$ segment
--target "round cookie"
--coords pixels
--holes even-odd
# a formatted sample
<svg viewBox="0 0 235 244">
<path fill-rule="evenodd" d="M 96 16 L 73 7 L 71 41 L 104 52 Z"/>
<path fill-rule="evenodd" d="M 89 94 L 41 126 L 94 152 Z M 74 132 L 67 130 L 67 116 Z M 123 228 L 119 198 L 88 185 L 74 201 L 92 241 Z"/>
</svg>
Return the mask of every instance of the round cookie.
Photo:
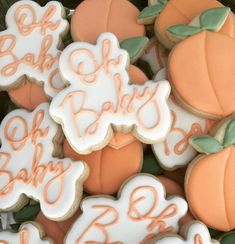
<svg viewBox="0 0 235 244">
<path fill-rule="evenodd" d="M 45 102 L 49 102 L 49 98 L 46 95 L 42 86 L 32 82 L 26 77 L 25 76 L 22 80 L 20 87 L 15 88 L 8 91 L 8 93 L 12 101 L 18 106 L 26 109 L 30 111 L 34 110 L 38 105 Z"/>
<path fill-rule="evenodd" d="M 101 33 L 106 32 L 111 32 L 115 34 L 120 42 L 131 37 L 144 36 L 145 34 L 144 26 L 137 23 L 137 18 L 139 14 L 139 10 L 131 3 L 127 0 L 85 0 L 76 8 L 71 21 L 71 33 L 74 41 L 83 41 L 95 44 L 98 37 Z"/>
<path fill-rule="evenodd" d="M 175 44 L 175 42 L 171 40 L 167 34 L 167 29 L 172 26 L 179 24 L 188 24 L 195 18 L 199 15 L 206 10 L 213 8 L 218 8 L 223 6 L 219 1 L 213 0 L 168 0 L 170 1 L 164 0 L 160 0 L 155 2 L 153 6 L 149 6 L 144 10 L 142 12 L 138 19 L 139 23 L 149 23 L 154 22 L 155 33 L 159 41 L 166 47 L 170 50 Z M 234 16 L 232 12 L 231 12 L 225 23 L 221 29 L 220 32 L 234 38 L 235 36 L 235 27 Z M 154 15 L 158 17 L 154 21 Z M 151 15 L 152 12 L 152 17 L 147 17 Z M 157 14 L 153 14 L 154 12 Z"/>
<path fill-rule="evenodd" d="M 230 232 L 226 233 L 219 238 L 220 243 L 223 244 L 234 244 L 235 242 L 235 232 L 233 231 L 234 232 Z"/>
<path fill-rule="evenodd" d="M 224 120 L 218 125 L 214 136 L 204 135 L 190 138 L 190 143 L 195 149 L 201 153 L 201 154 L 192 161 L 187 170 L 185 180 L 185 191 L 190 208 L 195 217 L 214 229 L 225 231 L 232 231 L 235 227 L 235 220 L 234 215 L 235 207 L 234 177 L 235 167 L 234 163 L 235 153 L 235 117 L 233 116 Z"/>
<path fill-rule="evenodd" d="M 199 115 L 208 118 L 220 119 L 229 115 L 235 112 L 235 104 L 231 102 L 235 95 L 235 84 L 234 80 L 235 74 L 235 63 L 233 59 L 233 55 L 235 52 L 235 40 L 223 34 L 204 31 L 180 42 L 170 53 L 168 65 L 168 76 L 171 83 L 173 92 L 176 98 L 186 109 Z"/>
<path fill-rule="evenodd" d="M 67 141 L 64 142 L 64 156 L 73 158 L 75 160 L 82 160 L 86 162 L 90 169 L 90 173 L 87 179 L 84 183 L 84 190 L 92 194 L 112 194 L 116 193 L 124 181 L 129 177 L 139 172 L 142 169 L 143 153 L 142 145 L 139 141 L 135 140 L 131 142 L 129 140 L 129 135 L 127 133 L 128 141 L 125 140 L 126 134 L 119 134 L 119 137 L 124 138 L 125 144 L 119 145 L 119 149 L 115 149 L 114 147 L 109 145 L 102 149 L 91 153 L 87 155 L 82 155 L 77 153 L 72 149 Z"/>
</svg>

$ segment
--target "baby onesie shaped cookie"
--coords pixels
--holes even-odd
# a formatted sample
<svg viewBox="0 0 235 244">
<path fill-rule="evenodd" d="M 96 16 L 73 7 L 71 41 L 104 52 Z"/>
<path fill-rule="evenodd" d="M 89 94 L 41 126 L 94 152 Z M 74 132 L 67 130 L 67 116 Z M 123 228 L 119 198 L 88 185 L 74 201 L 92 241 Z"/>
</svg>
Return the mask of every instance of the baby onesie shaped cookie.
<svg viewBox="0 0 235 244">
<path fill-rule="evenodd" d="M 187 203 L 183 198 L 174 196 L 168 199 L 165 198 L 165 190 L 161 182 L 150 175 L 139 174 L 132 178 L 121 188 L 120 197 L 117 201 L 109 197 L 99 196 L 87 198 L 82 201 L 81 208 L 83 213 L 77 220 L 69 232 L 65 242 L 67 244 L 75 243 L 79 244 L 86 243 L 145 243 L 145 241 L 149 241 L 156 237 L 157 234 L 164 232 L 178 232 L 178 221 L 187 213 Z"/>
<path fill-rule="evenodd" d="M 52 101 L 50 108 L 50 114 L 57 122 L 63 125 L 63 129 L 67 139 L 76 152 L 83 154 L 87 154 L 94 150 L 98 150 L 108 144 L 114 130 L 118 130 L 126 132 L 132 131 L 136 138 L 146 143 L 152 143 L 163 140 L 166 135 L 171 124 L 171 119 L 170 112 L 166 101 L 170 92 L 170 86 L 167 80 L 156 83 L 148 80 L 144 85 L 129 84 L 129 76 L 128 72 L 129 64 L 129 58 L 128 53 L 124 50 L 120 49 L 117 38 L 112 33 L 102 33 L 98 39 L 96 45 L 83 42 L 74 43 L 68 46 L 63 52 L 60 59 L 60 68 L 62 75 L 68 82 L 69 86 L 56 95 Z"/>
<path fill-rule="evenodd" d="M 21 81 L 24 75 L 36 82 L 44 85 L 45 93 L 52 98 L 58 91 L 64 87 L 64 83 L 59 75 L 58 63 L 61 52 L 58 48 L 61 46 L 61 36 L 67 33 L 68 23 L 64 18 L 64 10 L 61 4 L 55 1 L 49 2 L 46 6 L 42 7 L 33 1 L 24 0 L 22 1 L 18 1 L 10 7 L 6 15 L 6 21 L 7 29 L 1 32 L 0 33 L 0 88 L 8 90 L 17 87 Z"/>
<path fill-rule="evenodd" d="M 75 212 L 79 204 L 82 191 L 82 184 L 87 175 L 87 166 L 83 163 L 79 161 L 73 161 L 67 158 L 61 159 L 52 156 L 59 153 L 59 145 L 61 134 L 58 125 L 50 118 L 48 110 L 50 105 L 45 103 L 38 106 L 31 114 L 22 109 L 13 111 L 7 115 L 1 123 L 0 132 L 0 137 L 2 144 L 0 151 L 0 209 L 3 211 L 19 210 L 28 201 L 28 197 L 40 202 L 41 209 L 46 217 L 55 220 L 60 220 L 68 218 Z"/>
<path fill-rule="evenodd" d="M 209 232 L 206 226 L 202 223 L 198 221 L 194 221 L 188 224 L 187 224 L 182 227 L 181 232 L 182 237 L 177 235 L 163 235 L 153 244 L 219 244 L 219 242 L 215 240 L 211 239 L 210 233 Z"/>
<path fill-rule="evenodd" d="M 42 239 L 43 235 L 42 236 L 42 231 L 38 228 L 36 227 L 36 223 L 30 222 L 21 225 L 20 229 L 18 233 L 14 233 L 9 231 L 4 231 L 0 232 L 0 243 L 3 244 L 52 244 L 53 242 L 52 240 L 48 239 Z"/>
</svg>

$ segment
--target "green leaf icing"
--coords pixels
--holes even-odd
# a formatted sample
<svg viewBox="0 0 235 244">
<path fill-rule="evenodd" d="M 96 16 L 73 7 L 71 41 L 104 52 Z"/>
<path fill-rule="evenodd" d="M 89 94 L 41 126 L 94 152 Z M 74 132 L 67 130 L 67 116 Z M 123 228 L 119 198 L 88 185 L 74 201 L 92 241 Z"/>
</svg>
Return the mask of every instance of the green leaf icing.
<svg viewBox="0 0 235 244">
<path fill-rule="evenodd" d="M 221 238 L 220 243 L 223 244 L 234 244 L 235 242 L 235 232 L 230 232 L 232 233 L 227 233 Z"/>
<path fill-rule="evenodd" d="M 223 143 L 224 147 L 228 147 L 235 144 L 235 119 L 234 119 L 230 121 L 227 126 L 225 132 Z"/>
<path fill-rule="evenodd" d="M 132 63 L 136 61 L 142 54 L 145 50 L 149 42 L 149 39 L 146 37 L 133 37 L 135 38 L 130 38 L 125 40 L 120 43 L 120 47 L 128 52 L 130 57 L 130 62 Z"/>
<path fill-rule="evenodd" d="M 221 143 L 212 137 L 208 136 L 199 136 L 197 137 L 192 137 L 190 140 L 190 144 L 198 151 L 202 153 L 208 154 L 212 153 L 216 153 L 222 150 L 223 150 L 224 147 L 220 144 Z"/>
<path fill-rule="evenodd" d="M 190 23 L 186 25 L 181 24 L 172 26 L 167 29 L 167 32 L 171 35 L 176 37 L 177 38 L 184 39 L 188 37 L 196 34 L 204 30 L 215 31 L 215 32 L 220 30 L 227 18 L 230 12 L 230 9 L 226 7 L 221 7 L 223 8 L 215 8 L 204 11 L 200 16 L 196 18 Z M 199 22 L 198 23 L 198 19 L 199 17 Z"/>
<path fill-rule="evenodd" d="M 156 157 L 152 154 L 154 153 L 144 154 L 143 164 L 141 172 L 144 173 L 148 173 L 156 175 L 160 175 L 162 173 L 162 169 L 159 164 L 157 160 L 156 161 Z"/>
<path fill-rule="evenodd" d="M 179 37 L 183 37 L 183 38 L 194 35 L 202 31 L 200 27 L 198 27 L 187 25 L 179 24 L 181 25 L 178 25 L 172 26 L 167 29 L 167 33 L 168 32 L 173 35 Z"/>
<path fill-rule="evenodd" d="M 24 207 L 19 211 L 15 213 L 14 214 L 14 218 L 17 223 L 21 223 L 27 221 L 31 221 L 35 219 L 40 211 L 40 205 L 38 204 L 34 204 L 32 205 L 27 205 Z"/>
<path fill-rule="evenodd" d="M 224 23 L 226 20 L 230 12 L 230 9 L 227 7 L 223 7 L 221 8 L 216 8 L 210 9 L 202 13 L 200 17 L 200 22 L 201 26 L 203 29 L 204 30 L 218 31 Z"/>
<path fill-rule="evenodd" d="M 155 18 L 160 14 L 165 7 L 166 3 L 161 3 L 159 2 L 158 4 L 151 6 L 149 6 L 143 9 L 141 13 L 139 14 L 138 21 L 140 23 L 150 24 L 154 22 Z"/>
</svg>

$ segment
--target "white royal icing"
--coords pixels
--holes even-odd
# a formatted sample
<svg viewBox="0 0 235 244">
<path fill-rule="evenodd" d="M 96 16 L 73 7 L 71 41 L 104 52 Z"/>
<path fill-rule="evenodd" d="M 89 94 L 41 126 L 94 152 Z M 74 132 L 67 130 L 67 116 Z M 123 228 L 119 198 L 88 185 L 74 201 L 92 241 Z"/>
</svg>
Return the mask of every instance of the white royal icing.
<svg viewBox="0 0 235 244">
<path fill-rule="evenodd" d="M 48 240 L 42 240 L 42 238 L 40 236 L 39 230 L 31 223 L 30 222 L 28 223 L 22 224 L 18 233 L 14 233 L 9 231 L 4 231 L 0 232 L 0 244 L 48 244 L 53 243 Z"/>
<path fill-rule="evenodd" d="M 0 33 L 0 87 L 4 89 L 9 89 L 9 87 L 15 87 L 21 78 L 25 75 L 39 83 L 43 83 L 45 91 L 48 96 L 52 97 L 65 86 L 59 73 L 58 64 L 61 51 L 57 49 L 61 42 L 61 36 L 68 28 L 68 22 L 63 17 L 63 8 L 61 4 L 55 1 L 49 2 L 46 6 L 42 7 L 33 1 L 24 0 L 22 1 L 18 1 L 11 6 L 6 15 L 6 23 L 7 29 L 1 32 Z"/>
<path fill-rule="evenodd" d="M 14 209 L 18 204 L 18 208 L 24 195 L 34 199 L 40 202 L 41 209 L 45 216 L 52 219 L 63 219 L 69 215 L 67 214 L 77 210 L 73 208 L 79 204 L 77 197 L 83 187 L 81 186 L 85 172 L 85 165 L 79 161 L 74 162 L 67 158 L 63 159 L 56 158 L 52 156 L 58 145 L 54 145 L 58 140 L 58 125 L 50 118 L 48 110 L 50 104 L 44 103 L 39 106 L 31 113 L 21 109 L 13 111 L 7 115 L 1 123 L 0 132 L 0 138 L 2 142 L 2 146 L 0 150 L 0 209 L 5 210 Z"/>
<path fill-rule="evenodd" d="M 187 203 L 182 197 L 172 197 L 168 199 L 165 199 L 165 190 L 162 184 L 155 178 L 145 175 L 138 175 L 129 180 L 122 190 L 119 200 L 115 200 L 111 198 L 98 196 L 84 199 L 81 206 L 83 212 L 74 224 L 69 232 L 65 241 L 66 244 L 77 243 L 77 244 L 90 243 L 148 243 L 144 241 L 152 240 L 161 232 L 178 232 L 178 221 L 184 216 L 187 211 Z"/>
<path fill-rule="evenodd" d="M 170 86 L 167 80 L 157 82 L 148 81 L 143 85 L 134 85 L 128 84 L 129 80 L 129 76 L 127 70 L 129 66 L 129 57 L 127 52 L 119 48 L 119 44 L 117 39 L 112 33 L 104 33 L 97 39 L 97 45 L 81 42 L 74 43 L 68 46 L 63 52 L 60 59 L 60 69 L 64 79 L 68 81 L 69 86 L 60 92 L 52 101 L 50 108 L 50 114 L 57 122 L 62 124 L 65 135 L 71 145 L 77 152 L 85 154 L 103 147 L 109 142 L 112 135 L 113 127 L 119 130 L 132 131 L 135 136 L 140 140 L 146 143 L 156 142 L 164 139 L 171 125 L 171 115 L 166 101 L 170 92 Z"/>
<path fill-rule="evenodd" d="M 199 222 L 195 222 L 188 228 L 187 235 L 185 241 L 182 237 L 178 236 L 168 236 L 164 237 L 161 239 L 156 241 L 155 244 L 219 244 L 219 242 L 211 239 L 209 232 L 206 226 L 203 224 Z"/>
<path fill-rule="evenodd" d="M 144 60 L 145 61 L 149 64 L 153 74 L 155 75 L 158 71 L 167 66 L 169 51 L 159 43 L 157 39 L 155 37 L 151 39 L 148 46 L 143 54 L 140 59 Z"/>
<path fill-rule="evenodd" d="M 171 111 L 173 123 L 171 129 L 166 138 L 163 142 L 157 143 L 152 145 L 153 150 L 161 165 L 166 168 L 173 168 L 182 167 L 186 165 L 195 157 L 197 153 L 195 149 L 188 143 L 188 140 L 191 136 L 201 134 L 207 134 L 209 130 L 211 121 L 198 117 L 191 113 L 187 111 L 178 105 L 172 95 L 168 100 L 168 104 Z M 167 75 L 166 73 L 166 69 L 162 69 L 155 78 L 155 81 L 166 79 Z"/>
</svg>

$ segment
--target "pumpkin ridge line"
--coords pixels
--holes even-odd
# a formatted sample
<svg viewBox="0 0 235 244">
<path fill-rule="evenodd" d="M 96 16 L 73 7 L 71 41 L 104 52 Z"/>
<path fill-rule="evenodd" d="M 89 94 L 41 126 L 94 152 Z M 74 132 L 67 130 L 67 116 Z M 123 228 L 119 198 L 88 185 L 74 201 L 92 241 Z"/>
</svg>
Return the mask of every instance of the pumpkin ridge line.
<svg viewBox="0 0 235 244">
<path fill-rule="evenodd" d="M 222 113 L 223 115 L 223 111 L 224 112 L 220 102 L 220 100 L 216 91 L 213 85 L 210 72 L 209 67 L 207 55 L 207 50 L 206 46 L 207 40 L 207 30 L 205 33 L 204 44 L 205 48 L 204 49 L 205 58 L 206 68 L 210 84 L 217 100 L 217 104 L 218 103 Z"/>
<path fill-rule="evenodd" d="M 107 15 L 106 24 L 106 30 L 109 31 L 108 27 L 109 25 L 109 20 L 108 22 L 111 12 L 111 8 L 113 1 L 114 0 L 110 0 L 109 3 Z"/>
<path fill-rule="evenodd" d="M 171 2 L 173 1 L 169 1 L 168 4 L 170 4 L 183 16 L 186 20 L 187 18 L 187 22 L 188 21 L 192 20 L 188 18 L 177 6 L 173 3 Z"/>
<path fill-rule="evenodd" d="M 99 168 L 99 183 L 100 189 L 103 193 L 102 175 L 102 167 L 103 159 L 102 161 L 103 157 L 103 150 L 104 150 L 103 148 L 100 152 L 100 154 L 99 161 L 100 159 Z"/>
<path fill-rule="evenodd" d="M 231 226 L 228 212 L 227 211 L 226 202 L 225 189 L 226 189 L 225 185 L 226 173 L 228 165 L 229 160 L 231 155 L 231 147 L 227 149 L 229 150 L 229 151 L 225 166 L 224 170 L 223 187 L 224 197 L 225 213 L 227 221 L 229 227 Z"/>
</svg>

